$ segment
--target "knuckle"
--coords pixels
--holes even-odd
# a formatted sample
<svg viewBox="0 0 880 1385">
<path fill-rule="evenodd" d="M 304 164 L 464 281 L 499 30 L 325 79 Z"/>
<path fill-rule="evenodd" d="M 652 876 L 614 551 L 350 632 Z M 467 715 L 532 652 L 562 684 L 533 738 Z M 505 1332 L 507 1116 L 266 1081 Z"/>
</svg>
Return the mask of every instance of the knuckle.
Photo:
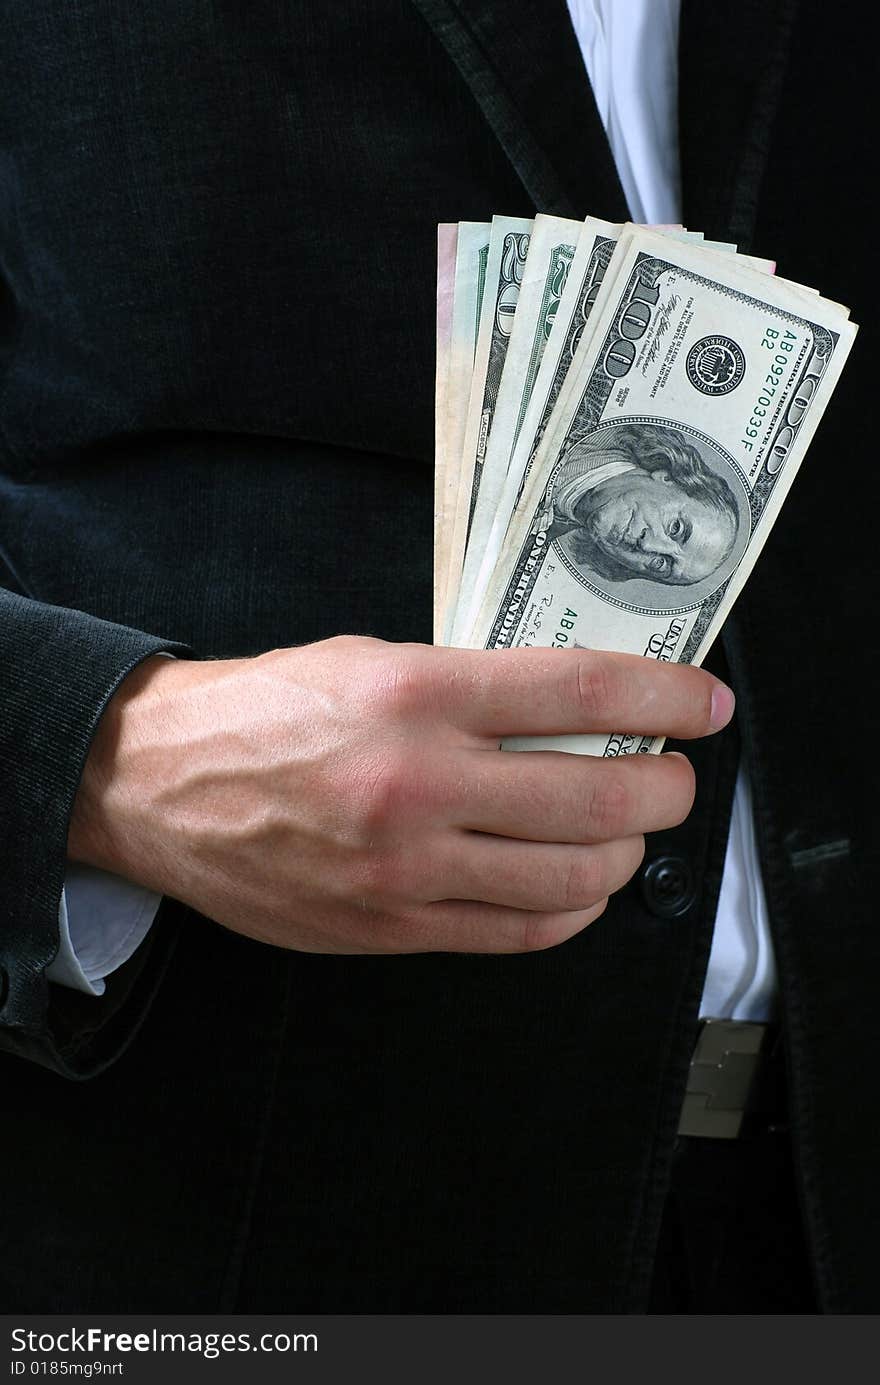
<svg viewBox="0 0 880 1385">
<path fill-rule="evenodd" d="M 600 852 L 587 849 L 582 852 L 571 862 L 562 885 L 559 907 L 564 912 L 576 912 L 590 906 L 606 892 L 605 875 L 605 865 Z"/>
<path fill-rule="evenodd" d="M 349 634 L 337 634 L 321 642 L 321 648 L 344 661 L 356 661 L 361 668 L 366 657 L 381 657 L 383 649 L 387 648 L 382 641 L 372 637 Z"/>
<path fill-rule="evenodd" d="M 382 911 L 386 902 L 393 896 L 396 881 L 394 860 L 388 853 L 368 847 L 357 854 L 346 872 L 347 894 L 366 911 Z"/>
<path fill-rule="evenodd" d="M 615 705 L 617 686 L 617 680 L 611 669 L 610 661 L 592 654 L 577 659 L 574 677 L 574 693 L 578 709 L 588 725 L 604 718 Z"/>
<path fill-rule="evenodd" d="M 431 698 L 433 682 L 432 677 L 422 660 L 415 657 L 407 657 L 396 652 L 382 661 L 378 674 L 376 693 L 383 708 L 396 719 L 405 718 L 423 710 Z"/>
<path fill-rule="evenodd" d="M 603 838 L 613 838 L 623 834 L 623 828 L 631 809 L 631 792 L 622 779 L 602 774 L 597 777 L 592 787 L 589 805 L 588 817 L 591 833 Z"/>
<path fill-rule="evenodd" d="M 554 939 L 552 933 L 548 928 L 548 916 L 540 913 L 535 913 L 527 916 L 523 922 L 521 936 L 518 950 L 527 953 L 544 950 L 553 944 Z"/>
<path fill-rule="evenodd" d="M 345 634 L 338 634 L 333 636 L 328 637 L 324 643 L 326 648 L 341 653 L 352 652 L 359 644 L 359 640 L 356 636 Z"/>
<path fill-rule="evenodd" d="M 350 788 L 359 821 L 361 838 L 369 846 L 386 839 L 402 821 L 410 821 L 418 815 L 428 796 L 429 785 L 418 773 L 414 765 L 401 754 L 390 754 L 364 765 L 352 781 Z"/>
<path fill-rule="evenodd" d="M 347 872 L 345 884 L 348 896 L 364 910 L 377 914 L 388 920 L 413 907 L 421 892 L 418 865 L 413 853 L 402 849 L 367 849 L 359 853 Z"/>
</svg>

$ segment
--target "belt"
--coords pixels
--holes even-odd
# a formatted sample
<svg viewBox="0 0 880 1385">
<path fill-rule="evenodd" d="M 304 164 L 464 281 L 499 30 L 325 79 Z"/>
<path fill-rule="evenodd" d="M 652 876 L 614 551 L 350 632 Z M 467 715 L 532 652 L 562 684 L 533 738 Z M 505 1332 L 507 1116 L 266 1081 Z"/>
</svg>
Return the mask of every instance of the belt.
<svg viewBox="0 0 880 1385">
<path fill-rule="evenodd" d="M 788 1128 L 784 1049 L 779 1026 L 771 1024 L 710 1019 L 702 1021 L 690 1065 L 686 1090 L 678 1131 L 679 1136 L 728 1139 L 786 1132 Z"/>
</svg>

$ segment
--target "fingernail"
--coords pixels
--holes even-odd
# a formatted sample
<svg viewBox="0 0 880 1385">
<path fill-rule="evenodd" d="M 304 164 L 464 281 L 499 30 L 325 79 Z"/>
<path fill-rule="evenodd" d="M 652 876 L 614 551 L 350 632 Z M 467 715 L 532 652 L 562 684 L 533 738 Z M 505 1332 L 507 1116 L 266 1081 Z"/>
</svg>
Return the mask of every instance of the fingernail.
<svg viewBox="0 0 880 1385">
<path fill-rule="evenodd" d="M 728 724 L 733 714 L 735 706 L 735 697 L 731 689 L 722 683 L 716 683 L 711 699 L 710 726 L 711 730 L 719 730 Z"/>
</svg>

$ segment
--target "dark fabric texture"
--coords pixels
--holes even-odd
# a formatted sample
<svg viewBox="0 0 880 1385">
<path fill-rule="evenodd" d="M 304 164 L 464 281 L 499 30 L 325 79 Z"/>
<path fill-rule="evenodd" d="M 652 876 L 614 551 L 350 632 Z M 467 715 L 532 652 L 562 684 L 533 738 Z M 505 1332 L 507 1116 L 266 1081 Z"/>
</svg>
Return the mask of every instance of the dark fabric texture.
<svg viewBox="0 0 880 1385">
<path fill-rule="evenodd" d="M 578 59 L 561 0 L 545 25 L 542 8 L 485 0 L 372 0 L 368 5 L 167 0 L 137 13 L 96 0 L 23 0 L 6 8 L 7 73 L 0 99 L 0 538 L 8 591 L 0 603 L 4 769 L 0 944 L 12 981 L 0 1020 L 3 1108 L 0 1303 L 7 1311 L 645 1312 L 671 1171 L 676 1124 L 698 1016 L 740 743 L 751 764 L 762 861 L 780 970 L 791 1085 L 795 1182 L 822 1311 L 877 1311 L 880 1133 L 863 1090 L 878 1062 L 877 816 L 869 754 L 877 723 L 860 670 L 875 652 L 870 544 L 829 521 L 829 476 L 852 478 L 869 517 L 875 490 L 863 416 L 873 381 L 870 320 L 776 529 L 712 661 L 737 687 L 738 725 L 688 752 L 698 772 L 698 801 L 687 824 L 649 840 L 646 865 L 669 854 L 687 863 L 694 894 L 679 917 L 663 918 L 642 871 L 597 924 L 559 950 L 523 957 L 332 958 L 280 953 L 236 936 L 166 900 L 156 933 L 103 1003 L 61 996 L 40 977 L 53 951 L 69 807 L 91 734 L 114 686 L 138 660 L 161 647 L 228 657 L 352 630 L 395 639 L 429 639 L 435 223 L 544 210 L 623 217 L 622 197 L 592 101 L 575 90 Z M 685 0 L 682 45 L 684 219 L 723 239 L 733 224 L 749 247 L 869 317 L 870 215 L 855 128 L 871 128 L 871 54 L 846 25 L 829 69 L 819 3 L 712 6 L 717 31 Z M 576 108 L 580 138 L 552 138 Z"/>
<path fill-rule="evenodd" d="M 766 1134 L 732 1141 L 685 1136 L 676 1142 L 670 1188 L 664 1208 L 648 1310 L 651 1314 L 790 1315 L 814 1314 L 818 1311 L 804 1232 L 788 1134 Z"/>
</svg>

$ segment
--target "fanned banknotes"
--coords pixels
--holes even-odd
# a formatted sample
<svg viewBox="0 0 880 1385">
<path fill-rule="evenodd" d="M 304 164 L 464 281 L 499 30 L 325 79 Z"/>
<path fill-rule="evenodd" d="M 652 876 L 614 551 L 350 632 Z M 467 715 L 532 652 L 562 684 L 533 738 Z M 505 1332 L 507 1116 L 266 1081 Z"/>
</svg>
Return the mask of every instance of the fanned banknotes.
<svg viewBox="0 0 880 1385">
<path fill-rule="evenodd" d="M 844 307 L 772 274 L 775 265 L 705 242 L 692 232 L 539 217 L 534 224 L 494 218 L 477 306 L 473 271 L 449 251 L 451 228 L 441 228 L 438 286 L 438 466 L 448 500 L 437 511 L 438 586 L 446 601 L 434 607 L 436 640 L 490 649 L 528 646 L 598 648 L 633 652 L 665 661 L 701 662 L 747 578 L 769 534 L 840 374 L 857 330 Z M 658 750 L 661 741 L 622 730 L 617 736 L 542 738 L 539 745 L 605 756 Z M 456 544 L 449 541 L 451 507 L 456 511 Z M 472 361 L 468 390 L 463 363 Z"/>
</svg>

